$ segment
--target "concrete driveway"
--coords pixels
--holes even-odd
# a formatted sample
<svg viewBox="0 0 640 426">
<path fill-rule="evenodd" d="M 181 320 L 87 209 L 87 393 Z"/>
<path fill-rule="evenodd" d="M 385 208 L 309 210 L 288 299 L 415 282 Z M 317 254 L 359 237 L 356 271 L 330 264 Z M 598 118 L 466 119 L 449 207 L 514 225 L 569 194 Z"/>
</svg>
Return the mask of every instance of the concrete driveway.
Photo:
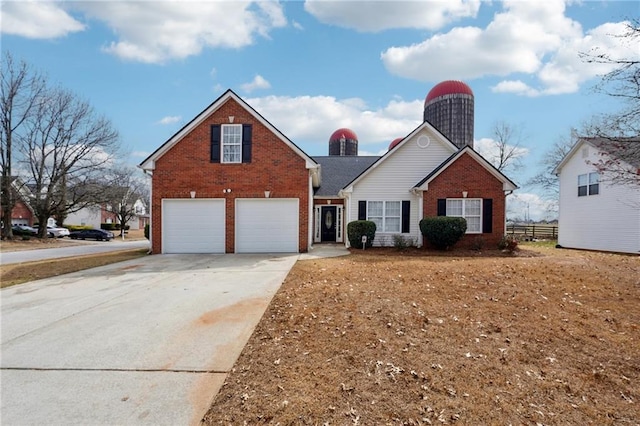
<svg viewBox="0 0 640 426">
<path fill-rule="evenodd" d="M 66 425 L 129 425 L 133 424 L 174 425 L 198 424 L 281 283 L 297 260 L 299 255 L 155 255 L 117 264 L 8 288 L 1 291 L 1 423 L 8 425 L 37 424 Z"/>
</svg>

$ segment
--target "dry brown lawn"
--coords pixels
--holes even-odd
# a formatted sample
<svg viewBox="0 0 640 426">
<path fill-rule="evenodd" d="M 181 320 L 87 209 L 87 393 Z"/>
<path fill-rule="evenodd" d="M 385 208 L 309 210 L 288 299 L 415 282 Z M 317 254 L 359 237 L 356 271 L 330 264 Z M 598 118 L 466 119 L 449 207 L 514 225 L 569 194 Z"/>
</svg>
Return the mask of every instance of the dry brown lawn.
<svg viewBox="0 0 640 426">
<path fill-rule="evenodd" d="M 640 257 L 528 246 L 514 257 L 497 253 L 399 254 L 390 250 L 358 252 L 346 257 L 298 262 L 277 293 L 205 417 L 204 424 L 364 424 L 411 424 L 638 425 L 640 420 Z"/>
</svg>

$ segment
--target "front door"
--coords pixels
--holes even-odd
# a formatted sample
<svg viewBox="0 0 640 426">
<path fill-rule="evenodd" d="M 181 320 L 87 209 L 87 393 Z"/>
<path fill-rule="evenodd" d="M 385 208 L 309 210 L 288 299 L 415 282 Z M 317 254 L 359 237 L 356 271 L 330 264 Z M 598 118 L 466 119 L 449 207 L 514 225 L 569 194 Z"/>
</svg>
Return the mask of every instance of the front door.
<svg viewBox="0 0 640 426">
<path fill-rule="evenodd" d="M 321 242 L 336 242 L 336 234 L 337 212 L 337 208 L 334 206 L 323 206 L 321 209 L 321 224 L 320 222 L 321 230 Z"/>
</svg>

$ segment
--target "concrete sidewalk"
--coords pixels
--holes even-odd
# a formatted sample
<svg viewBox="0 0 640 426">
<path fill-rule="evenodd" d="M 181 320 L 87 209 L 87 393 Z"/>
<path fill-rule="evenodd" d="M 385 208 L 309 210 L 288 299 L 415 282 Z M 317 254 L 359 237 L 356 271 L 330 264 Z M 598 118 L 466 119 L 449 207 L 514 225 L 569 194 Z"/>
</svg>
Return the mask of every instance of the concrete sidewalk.
<svg viewBox="0 0 640 426">
<path fill-rule="evenodd" d="M 34 424 L 67 425 L 129 425 L 134 424 L 177 425 L 198 424 L 280 285 L 300 255 L 157 255 L 8 288 L 1 291 L 1 423 L 9 425 Z"/>
</svg>

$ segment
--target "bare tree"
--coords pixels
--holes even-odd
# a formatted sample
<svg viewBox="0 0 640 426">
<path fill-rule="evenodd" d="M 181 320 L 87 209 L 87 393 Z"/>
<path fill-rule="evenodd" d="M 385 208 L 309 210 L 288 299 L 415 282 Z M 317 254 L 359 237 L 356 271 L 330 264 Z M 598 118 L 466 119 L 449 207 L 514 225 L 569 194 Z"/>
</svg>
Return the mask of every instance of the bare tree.
<svg viewBox="0 0 640 426">
<path fill-rule="evenodd" d="M 111 207 L 111 212 L 114 213 L 120 229 L 120 236 L 124 236 L 126 226 L 130 220 L 140 214 L 138 208 L 140 202 L 145 203 L 149 192 L 149 178 L 137 169 L 130 166 L 126 166 L 121 168 L 115 168 L 110 171 L 108 188 L 105 192 L 105 204 Z"/>
<path fill-rule="evenodd" d="M 492 129 L 493 139 L 492 138 L 493 145 L 487 158 L 497 169 L 504 173 L 511 172 L 515 172 L 522 168 L 522 164 L 521 159 L 529 152 L 523 145 L 526 139 L 522 126 L 518 126 L 510 124 L 504 121 L 499 121 L 494 124 Z"/>
<path fill-rule="evenodd" d="M 11 226 L 12 211 L 16 203 L 15 194 L 21 189 L 16 187 L 17 180 L 13 170 L 14 150 L 23 140 L 23 127 L 25 123 L 33 113 L 46 87 L 46 79 L 34 71 L 24 62 L 16 63 L 10 53 L 6 52 L 1 60 L 0 87 L 0 155 L 1 179 L 0 183 L 2 211 L 4 222 L 3 237 L 9 239 L 13 237 Z"/>
<path fill-rule="evenodd" d="M 561 137 L 557 139 L 552 147 L 544 155 L 540 163 L 543 170 L 531 178 L 526 183 L 527 186 L 537 187 L 542 190 L 543 196 L 546 200 L 557 202 L 559 195 L 559 181 L 557 176 L 554 172 L 556 167 L 569 152 L 578 139 L 578 134 L 575 129 L 571 129 L 569 137 Z"/>
<path fill-rule="evenodd" d="M 34 199 L 33 207 L 40 224 L 45 224 L 50 216 L 67 212 L 74 208 L 84 207 L 92 201 L 88 190 L 101 180 L 105 170 L 112 164 L 119 148 L 118 134 L 109 120 L 97 114 L 90 105 L 67 90 L 57 88 L 48 90 L 41 95 L 41 99 L 27 123 L 24 141 L 21 147 L 22 159 L 28 174 L 27 178 L 33 187 Z M 72 191 L 83 196 L 79 199 L 68 198 L 69 188 L 84 188 L 83 191 Z M 40 237 L 45 236 L 46 226 L 40 226 Z"/>
<path fill-rule="evenodd" d="M 640 51 L 638 47 L 640 43 L 640 21 L 637 17 L 626 23 L 626 32 L 616 36 L 629 45 L 631 54 L 627 57 L 614 57 L 607 51 L 594 50 L 588 53 L 581 53 L 582 59 L 588 63 L 611 65 L 613 70 L 603 76 L 595 90 L 621 101 L 621 109 L 612 113 L 602 114 L 593 118 L 583 126 L 582 134 L 600 147 L 606 154 L 599 160 L 593 163 L 602 176 L 615 183 L 634 186 L 640 186 L 640 122 Z"/>
</svg>

